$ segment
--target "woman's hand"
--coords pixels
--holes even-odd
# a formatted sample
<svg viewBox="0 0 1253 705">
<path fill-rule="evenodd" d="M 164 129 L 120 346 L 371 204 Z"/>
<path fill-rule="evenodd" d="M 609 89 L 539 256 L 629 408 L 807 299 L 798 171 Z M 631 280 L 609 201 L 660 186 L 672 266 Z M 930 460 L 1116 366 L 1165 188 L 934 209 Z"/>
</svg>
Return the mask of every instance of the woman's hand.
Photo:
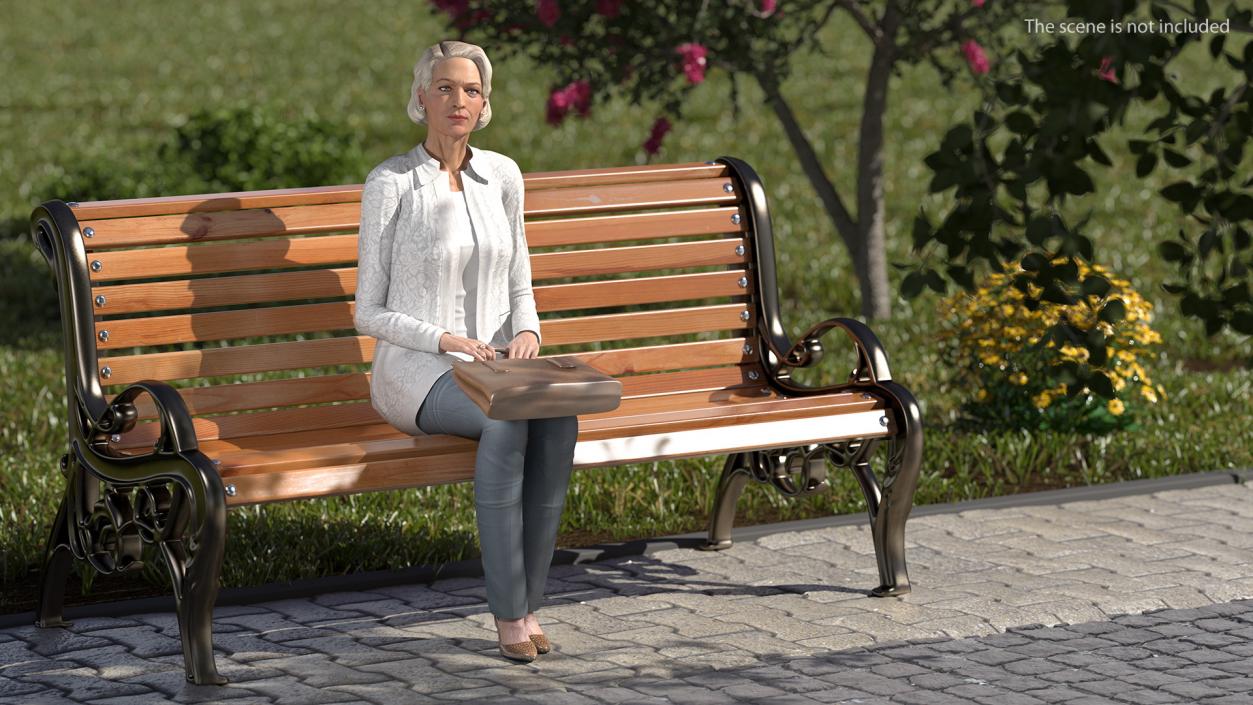
<svg viewBox="0 0 1253 705">
<path fill-rule="evenodd" d="M 528 358 L 534 358 L 538 357 L 539 344 L 538 339 L 535 333 L 529 330 L 525 330 L 518 333 L 509 344 L 507 350 L 509 359 Z"/>
<path fill-rule="evenodd" d="M 445 331 L 439 339 L 440 352 L 449 352 L 453 351 L 460 352 L 470 355 L 475 359 L 482 360 L 496 360 L 496 354 L 492 348 L 482 341 L 453 334 Z"/>
</svg>

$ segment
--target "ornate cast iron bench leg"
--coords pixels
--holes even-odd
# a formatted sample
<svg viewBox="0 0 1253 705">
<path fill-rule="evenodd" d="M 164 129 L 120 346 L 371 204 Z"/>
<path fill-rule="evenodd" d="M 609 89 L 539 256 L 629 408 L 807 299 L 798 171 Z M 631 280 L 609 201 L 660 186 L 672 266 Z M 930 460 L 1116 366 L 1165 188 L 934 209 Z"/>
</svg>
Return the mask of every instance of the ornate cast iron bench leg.
<svg viewBox="0 0 1253 705">
<path fill-rule="evenodd" d="M 823 352 L 819 338 L 828 328 L 843 328 L 856 343 L 859 361 L 848 384 L 817 389 L 796 385 L 786 373 L 775 375 L 772 381 L 786 392 L 796 394 L 859 392 L 887 401 L 896 433 L 889 437 L 875 437 L 779 449 L 747 451 L 730 455 L 719 481 L 704 551 L 729 548 L 736 503 L 748 479 L 771 484 L 788 496 L 807 495 L 827 485 L 826 462 L 851 469 L 865 494 L 881 582 L 870 594 L 877 597 L 903 595 L 911 591 L 905 559 L 905 525 L 912 506 L 919 475 L 923 443 L 923 428 L 919 406 L 908 390 L 891 380 L 886 356 L 876 337 L 861 323 L 848 319 L 830 319 L 811 328 L 785 355 L 776 355 L 788 367 L 806 367 L 819 360 Z M 880 446 L 885 447 L 882 478 L 877 476 L 870 463 Z"/>
<path fill-rule="evenodd" d="M 65 585 L 72 566 L 74 557 L 70 547 L 67 510 L 68 495 L 62 499 L 52 526 L 45 550 L 40 597 L 37 612 L 36 625 L 43 628 L 58 627 L 67 627 L 70 623 L 63 619 L 63 608 Z M 64 456 L 61 462 L 64 466 L 65 460 Z"/>
<path fill-rule="evenodd" d="M 74 558 L 78 558 L 103 575 L 140 569 L 143 543 L 155 545 L 165 562 L 172 581 L 187 680 L 199 684 L 222 684 L 228 682 L 216 670 L 212 644 L 212 610 L 216 599 L 225 540 L 225 496 L 216 471 L 201 469 L 211 462 L 194 450 L 184 456 L 151 461 L 151 475 L 132 482 L 105 481 L 70 454 L 65 457 L 67 488 L 48 541 L 36 624 L 41 627 L 68 626 L 63 617 L 63 599 L 66 579 Z"/>
</svg>

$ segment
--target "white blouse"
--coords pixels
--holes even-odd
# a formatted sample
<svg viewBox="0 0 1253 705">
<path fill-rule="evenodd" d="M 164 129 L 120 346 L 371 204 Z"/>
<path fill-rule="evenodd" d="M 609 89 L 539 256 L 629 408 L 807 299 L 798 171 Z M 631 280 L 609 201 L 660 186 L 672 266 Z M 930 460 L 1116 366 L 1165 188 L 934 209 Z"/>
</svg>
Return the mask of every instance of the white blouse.
<svg viewBox="0 0 1253 705">
<path fill-rule="evenodd" d="M 445 246 L 452 257 L 452 267 L 457 286 L 454 302 L 454 315 L 452 333 L 459 336 L 477 339 L 477 328 L 475 319 L 478 269 L 478 247 L 464 188 L 459 191 L 452 191 L 446 171 L 441 171 L 434 180 L 436 199 L 435 211 L 436 231 L 444 240 Z M 456 351 L 449 353 L 464 360 L 473 360 L 472 356 Z"/>
</svg>

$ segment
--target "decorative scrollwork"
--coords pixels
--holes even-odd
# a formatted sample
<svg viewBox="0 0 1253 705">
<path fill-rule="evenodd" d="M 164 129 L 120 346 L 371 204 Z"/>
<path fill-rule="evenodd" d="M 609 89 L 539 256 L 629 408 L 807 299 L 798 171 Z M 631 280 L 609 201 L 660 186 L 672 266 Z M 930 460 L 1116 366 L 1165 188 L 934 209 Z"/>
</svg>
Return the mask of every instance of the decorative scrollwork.
<svg viewBox="0 0 1253 705">
<path fill-rule="evenodd" d="M 813 494 L 829 486 L 827 462 L 836 467 L 847 468 L 861 475 L 860 479 L 866 480 L 885 489 L 890 485 L 903 458 L 904 447 L 894 438 L 871 438 L 818 443 L 786 448 L 747 451 L 743 453 L 741 470 L 758 482 L 769 484 L 787 497 L 798 497 Z M 883 441 L 889 444 L 889 452 L 884 467 L 883 480 L 880 486 L 868 462 Z"/>
<path fill-rule="evenodd" d="M 748 469 L 754 479 L 760 482 L 769 483 L 786 496 L 797 497 L 812 494 L 827 486 L 827 472 L 825 455 L 821 443 L 791 448 L 749 451 L 745 454 Z"/>
<path fill-rule="evenodd" d="M 142 555 L 144 543 L 155 544 L 163 541 L 172 518 L 170 512 L 173 503 L 170 489 L 165 482 L 130 486 L 123 486 L 105 482 L 84 469 L 71 453 L 62 457 L 62 466 L 69 483 L 71 500 L 68 504 L 69 547 L 76 558 L 84 560 L 102 575 L 137 570 L 143 567 Z"/>
</svg>

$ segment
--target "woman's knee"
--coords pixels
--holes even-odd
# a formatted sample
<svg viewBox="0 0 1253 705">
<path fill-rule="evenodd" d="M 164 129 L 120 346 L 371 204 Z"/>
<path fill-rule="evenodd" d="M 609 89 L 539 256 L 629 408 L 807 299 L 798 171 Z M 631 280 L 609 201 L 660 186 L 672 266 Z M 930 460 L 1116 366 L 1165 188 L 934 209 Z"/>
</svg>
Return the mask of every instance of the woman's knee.
<svg viewBox="0 0 1253 705">
<path fill-rule="evenodd" d="M 524 419 L 510 420 L 494 419 L 489 417 L 485 417 L 482 428 L 481 442 L 489 438 L 501 443 L 507 443 L 524 447 L 529 433 L 528 420 Z"/>
</svg>

